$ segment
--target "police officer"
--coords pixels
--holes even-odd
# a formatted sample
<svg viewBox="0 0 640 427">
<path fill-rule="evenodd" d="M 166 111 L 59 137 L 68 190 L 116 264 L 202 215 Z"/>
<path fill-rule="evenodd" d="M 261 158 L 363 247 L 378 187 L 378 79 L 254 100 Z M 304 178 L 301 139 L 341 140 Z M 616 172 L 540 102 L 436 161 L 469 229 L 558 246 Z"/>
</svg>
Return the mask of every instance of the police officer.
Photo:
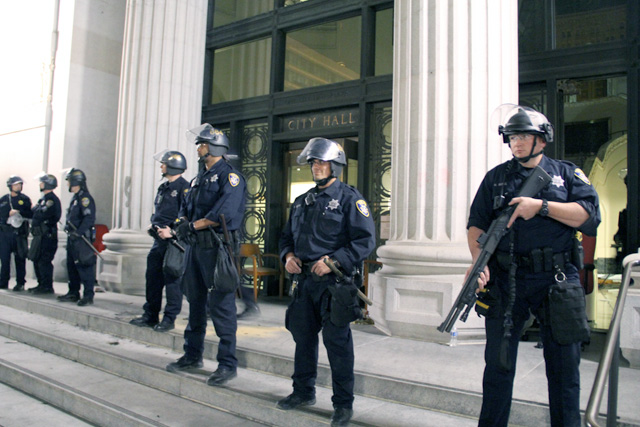
<svg viewBox="0 0 640 427">
<path fill-rule="evenodd" d="M 53 191 L 57 186 L 57 180 L 55 176 L 43 172 L 38 178 L 42 196 L 33 208 L 33 217 L 31 231 L 33 238 L 28 256 L 33 262 L 35 272 L 38 283 L 36 287 L 27 290 L 34 294 L 53 294 L 53 260 L 58 247 L 57 224 L 61 216 L 61 204 L 59 199 Z"/>
<path fill-rule="evenodd" d="M 67 267 L 69 279 L 69 289 L 67 294 L 57 297 L 60 302 L 77 302 L 77 305 L 82 306 L 93 304 L 94 296 L 94 288 L 96 277 L 96 256 L 87 242 L 91 242 L 94 237 L 96 210 L 96 206 L 93 198 L 89 192 L 85 173 L 79 169 L 72 168 L 66 175 L 69 191 L 74 194 L 66 214 L 66 221 L 65 230 L 68 234 L 67 245 Z M 84 294 L 80 299 L 80 288 L 81 282 L 84 286 Z"/>
<path fill-rule="evenodd" d="M 355 286 L 353 290 L 350 311 L 346 311 L 336 303 L 336 294 L 332 295 L 336 277 L 324 261 L 328 257 L 347 275 L 351 275 L 353 271 L 375 248 L 375 236 L 374 223 L 366 202 L 361 194 L 354 188 L 341 182 L 338 178 L 346 162 L 346 155 L 339 143 L 323 138 L 312 138 L 297 159 L 299 164 L 309 163 L 316 187 L 297 197 L 292 206 L 290 216 L 279 242 L 280 254 L 286 269 L 293 277 L 294 288 L 292 301 L 287 309 L 285 325 L 291 333 L 296 344 L 293 379 L 293 393 L 276 403 L 279 408 L 287 410 L 315 403 L 315 381 L 317 373 L 318 349 L 318 333 L 322 330 L 323 340 L 329 359 L 332 375 L 334 413 L 331 420 L 333 425 L 347 425 L 353 414 L 354 360 L 353 341 L 349 323 L 362 315 L 355 297 Z"/>
<path fill-rule="evenodd" d="M 0 289 L 7 289 L 10 276 L 10 265 L 11 253 L 14 253 L 14 259 L 16 270 L 16 285 L 12 290 L 21 292 L 24 288 L 26 269 L 26 260 L 28 245 L 27 241 L 29 229 L 29 223 L 25 220 L 32 217 L 31 204 L 30 198 L 22 193 L 23 181 L 19 176 L 10 176 L 6 183 L 10 193 L 0 198 L 0 259 L 1 263 L 0 276 Z"/>
<path fill-rule="evenodd" d="M 155 331 L 164 332 L 174 329 L 174 322 L 182 307 L 182 295 L 180 277 L 173 277 L 163 271 L 163 263 L 169 242 L 157 235 L 158 228 L 170 226 L 177 218 L 186 194 L 189 188 L 189 184 L 182 176 L 187 167 L 186 159 L 180 152 L 164 150 L 153 157 L 160 162 L 162 175 L 167 180 L 159 186 L 154 203 L 155 208 L 151 218 L 149 233 L 155 239 L 147 258 L 146 281 L 146 301 L 143 307 L 144 311 L 143 315 L 130 321 L 133 325 L 144 327 L 153 327 Z M 165 289 L 167 301 L 162 322 L 158 323 L 162 300 L 163 287 Z"/>
<path fill-rule="evenodd" d="M 495 254 L 478 280 L 479 288 L 492 296 L 485 321 L 486 333 L 485 368 L 483 382 L 483 401 L 479 426 L 507 426 L 509 417 L 518 343 L 525 322 L 533 312 L 540 322 L 548 384 L 549 403 L 552 426 L 580 426 L 579 402 L 580 388 L 579 368 L 581 343 L 579 337 L 589 333 L 584 308 L 576 315 L 584 327 L 571 329 L 567 343 L 559 344 L 558 332 L 546 316 L 549 306 L 547 296 L 551 287 L 566 277 L 565 283 L 579 284 L 577 261 L 573 252 L 575 229 L 594 236 L 600 220 L 597 194 L 584 173 L 572 163 L 548 158 L 543 153 L 545 146 L 553 141 L 553 127 L 544 115 L 525 106 L 502 106 L 505 113 L 499 132 L 512 151 L 513 158 L 488 172 L 480 186 L 471 207 L 468 225 L 468 244 L 474 262 L 481 251 L 477 239 L 503 210 L 510 206 L 517 205 L 508 223 L 509 231 L 501 241 Z M 515 197 L 523 182 L 537 165 L 552 177 L 552 181 L 535 197 Z M 578 298 L 585 302 L 582 291 Z"/>
<path fill-rule="evenodd" d="M 225 155 L 229 147 L 229 141 L 224 133 L 208 124 L 204 124 L 186 133 L 198 146 L 197 150 L 201 167 L 199 173 L 193 180 L 180 214 L 181 218 L 174 230 L 180 242 L 188 242 L 185 253 L 185 271 L 183 277 L 183 288 L 189 302 L 189 321 L 184 333 L 184 356 L 165 367 L 168 371 L 173 372 L 203 367 L 202 359 L 207 321 L 207 301 L 215 330 L 219 340 L 217 357 L 218 368 L 207 380 L 207 385 L 216 386 L 224 384 L 237 375 L 236 340 L 237 320 L 236 315 L 235 292 L 221 292 L 213 281 L 218 249 L 217 239 L 223 232 L 221 215 L 225 218 L 226 227 L 233 237 L 235 248 L 239 240 L 236 232 L 241 226 L 245 207 L 246 185 L 243 176 L 226 161 Z M 167 227 L 159 230 L 162 237 L 167 238 L 171 235 Z"/>
</svg>

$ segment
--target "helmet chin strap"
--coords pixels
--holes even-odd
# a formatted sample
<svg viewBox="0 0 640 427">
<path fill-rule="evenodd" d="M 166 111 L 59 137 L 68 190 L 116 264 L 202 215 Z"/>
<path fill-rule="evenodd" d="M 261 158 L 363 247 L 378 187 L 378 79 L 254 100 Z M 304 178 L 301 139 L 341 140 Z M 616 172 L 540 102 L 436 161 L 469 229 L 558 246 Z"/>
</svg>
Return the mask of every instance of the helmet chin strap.
<svg viewBox="0 0 640 427">
<path fill-rule="evenodd" d="M 327 184 L 332 178 L 334 178 L 333 174 L 329 175 L 331 176 L 319 180 L 315 180 L 314 178 L 314 182 L 319 186 L 323 186 Z"/>
</svg>

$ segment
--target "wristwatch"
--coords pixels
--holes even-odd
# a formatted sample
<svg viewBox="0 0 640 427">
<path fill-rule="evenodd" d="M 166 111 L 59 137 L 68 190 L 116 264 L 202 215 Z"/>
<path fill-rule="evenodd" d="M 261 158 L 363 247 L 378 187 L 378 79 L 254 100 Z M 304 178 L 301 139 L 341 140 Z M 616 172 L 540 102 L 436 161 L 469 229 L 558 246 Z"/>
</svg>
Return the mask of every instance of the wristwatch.
<svg viewBox="0 0 640 427">
<path fill-rule="evenodd" d="M 542 199 L 542 204 L 541 208 L 539 212 L 539 215 L 543 217 L 547 217 L 549 214 L 548 202 L 546 199 Z"/>
</svg>

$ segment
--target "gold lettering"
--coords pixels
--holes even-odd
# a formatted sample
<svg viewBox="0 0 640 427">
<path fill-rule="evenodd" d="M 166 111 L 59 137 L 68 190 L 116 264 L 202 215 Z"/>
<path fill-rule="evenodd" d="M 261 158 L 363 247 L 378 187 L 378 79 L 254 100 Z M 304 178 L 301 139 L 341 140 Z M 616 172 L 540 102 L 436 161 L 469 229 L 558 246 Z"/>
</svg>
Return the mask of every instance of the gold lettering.
<svg viewBox="0 0 640 427">
<path fill-rule="evenodd" d="M 337 115 L 334 115 L 332 118 L 331 125 L 334 126 L 338 126 L 339 124 L 338 120 Z"/>
<path fill-rule="evenodd" d="M 314 123 L 317 118 L 318 117 L 311 117 L 313 118 L 309 118 L 310 126 L 310 128 L 313 128 L 314 127 Z"/>
<path fill-rule="evenodd" d="M 324 116 L 323 117 L 323 126 L 328 127 L 331 125 L 331 116 L 326 115 Z"/>
<path fill-rule="evenodd" d="M 295 130 L 295 127 L 293 126 L 294 120 L 289 120 L 287 124 L 287 127 L 291 130 Z"/>
<path fill-rule="evenodd" d="M 354 124 L 356 123 L 352 116 L 353 113 L 350 112 L 349 115 L 349 122 L 350 124 Z"/>
</svg>

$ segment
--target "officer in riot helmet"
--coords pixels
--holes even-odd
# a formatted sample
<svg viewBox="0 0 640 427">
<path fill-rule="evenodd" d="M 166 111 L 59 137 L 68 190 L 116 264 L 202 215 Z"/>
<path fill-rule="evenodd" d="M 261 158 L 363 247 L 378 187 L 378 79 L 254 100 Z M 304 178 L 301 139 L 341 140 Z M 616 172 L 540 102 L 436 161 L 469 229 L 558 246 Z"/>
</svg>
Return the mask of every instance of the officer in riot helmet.
<svg viewBox="0 0 640 427">
<path fill-rule="evenodd" d="M 81 169 L 71 168 L 65 176 L 69 191 L 74 194 L 67 210 L 65 230 L 68 234 L 67 245 L 67 268 L 69 279 L 69 286 L 68 293 L 57 298 L 62 302 L 76 302 L 80 306 L 92 305 L 94 301 L 94 289 L 96 278 L 96 257 L 94 251 L 89 245 L 95 238 L 95 230 L 96 208 L 95 201 L 89 192 L 85 173 Z M 81 284 L 84 285 L 84 293 L 81 299 L 80 292 Z"/>
<path fill-rule="evenodd" d="M 293 393 L 277 402 L 279 409 L 288 410 L 315 403 L 315 383 L 318 359 L 318 335 L 321 331 L 331 367 L 333 390 L 332 402 L 335 410 L 331 420 L 333 426 L 347 425 L 353 415 L 354 355 L 350 322 L 362 318 L 362 312 L 356 299 L 357 287 L 348 279 L 354 275 L 355 268 L 375 249 L 375 227 L 367 203 L 357 189 L 341 182 L 339 178 L 342 170 L 347 163 L 343 148 L 334 141 L 323 138 L 312 138 L 297 158 L 298 164 L 309 164 L 316 186 L 294 200 L 289 219 L 279 241 L 280 255 L 286 269 L 292 276 L 293 297 L 285 318 L 285 326 L 291 333 L 296 344 L 294 360 Z M 327 258 L 348 278 L 336 286 L 336 277 L 327 263 Z"/>
<path fill-rule="evenodd" d="M 7 289 L 10 276 L 10 264 L 11 256 L 13 252 L 16 272 L 16 285 L 12 290 L 21 292 L 24 288 L 26 271 L 26 260 L 28 245 L 29 224 L 27 220 L 32 217 L 30 198 L 22 193 L 23 185 L 23 179 L 14 175 L 9 177 L 6 183 L 10 193 L 0 198 L 0 260 L 1 264 L 0 273 L 0 289 Z"/>
<path fill-rule="evenodd" d="M 230 142 L 223 132 L 206 123 L 187 132 L 188 139 L 197 145 L 200 167 L 198 174 L 191 182 L 191 187 L 181 208 L 179 220 L 175 222 L 172 231 L 167 227 L 159 229 L 159 236 L 169 238 L 174 234 L 185 247 L 183 289 L 189 303 L 189 321 L 184 333 L 184 356 L 165 367 L 170 373 L 203 367 L 202 361 L 207 320 L 207 303 L 216 334 L 219 338 L 217 358 L 218 367 L 207 380 L 207 385 L 218 386 L 226 383 L 237 375 L 236 338 L 237 323 L 235 299 L 235 289 L 224 288 L 222 281 L 216 282 L 216 264 L 220 239 L 225 241 L 224 230 L 226 225 L 232 249 L 237 256 L 240 240 L 238 235 L 241 228 L 245 206 L 246 184 L 243 176 L 225 159 Z"/>
<path fill-rule="evenodd" d="M 468 223 L 468 242 L 473 261 L 477 259 L 482 250 L 478 239 L 507 207 L 516 206 L 508 224 L 508 230 L 478 281 L 479 299 L 476 310 L 485 317 L 486 334 L 485 367 L 483 382 L 483 401 L 479 422 L 480 426 L 506 426 L 509 419 L 518 343 L 525 322 L 533 312 L 540 323 L 548 385 L 551 426 L 580 426 L 579 398 L 580 392 L 579 370 L 581 342 L 588 340 L 589 332 L 584 305 L 584 293 L 579 281 L 578 271 L 581 267 L 580 249 L 575 240 L 576 231 L 594 236 L 600 220 L 598 197 L 586 174 L 570 162 L 551 159 L 544 155 L 544 148 L 554 140 L 553 127 L 544 115 L 530 108 L 514 105 L 503 105 L 496 112 L 500 117 L 499 133 L 512 152 L 513 158 L 488 172 L 478 190 L 471 207 Z M 537 165 L 553 179 L 536 197 L 516 197 L 521 186 Z M 548 295 L 562 289 L 573 289 L 566 302 Z M 565 309 L 565 303 L 582 309 L 578 310 Z"/>
<path fill-rule="evenodd" d="M 61 217 L 61 202 L 53 191 L 57 186 L 57 180 L 55 176 L 44 172 L 37 177 L 42 195 L 33 208 L 33 217 L 31 231 L 33 237 L 29 253 L 29 258 L 33 263 L 38 285 L 27 290 L 35 294 L 54 294 L 53 281 L 53 260 L 58 247 L 57 224 Z"/>
<path fill-rule="evenodd" d="M 187 168 L 186 158 L 178 151 L 164 150 L 154 155 L 154 159 L 160 162 L 162 177 L 166 179 L 158 188 L 154 203 L 154 208 L 148 233 L 155 239 L 147 257 L 146 280 L 146 301 L 143 307 L 144 312 L 141 316 L 130 320 L 131 324 L 142 327 L 150 327 L 159 332 L 164 332 L 174 329 L 174 322 L 182 307 L 182 294 L 180 278 L 163 267 L 165 256 L 170 243 L 167 239 L 163 239 L 158 233 L 158 229 L 172 225 L 176 220 L 189 188 L 189 183 L 181 176 Z M 166 302 L 163 318 L 159 323 L 159 314 L 161 309 L 163 289 L 166 295 Z"/>
</svg>

